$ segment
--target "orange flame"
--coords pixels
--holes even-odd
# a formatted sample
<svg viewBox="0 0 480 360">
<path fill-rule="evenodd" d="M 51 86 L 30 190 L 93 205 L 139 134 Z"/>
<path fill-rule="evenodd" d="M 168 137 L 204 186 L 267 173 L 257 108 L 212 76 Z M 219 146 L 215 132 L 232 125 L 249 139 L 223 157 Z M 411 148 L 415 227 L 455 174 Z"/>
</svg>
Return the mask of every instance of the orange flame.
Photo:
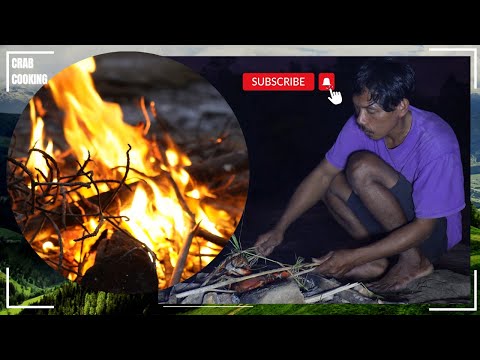
<svg viewBox="0 0 480 360">
<path fill-rule="evenodd" d="M 149 175 L 156 175 L 152 171 L 144 166 L 144 160 L 149 151 L 149 142 L 139 134 L 138 129 L 124 122 L 121 108 L 119 104 L 103 101 L 97 92 L 90 74 L 95 71 L 95 63 L 93 58 L 88 58 L 69 67 L 48 82 L 56 104 L 65 111 L 64 124 L 65 137 L 72 149 L 77 159 L 82 160 L 86 159 L 90 150 L 92 156 L 103 165 L 106 172 L 124 162 L 127 143 L 133 147 L 130 155 L 131 161 L 138 170 Z"/>
<path fill-rule="evenodd" d="M 234 232 L 234 220 L 224 211 L 208 208 L 206 213 L 200 204 L 204 197 L 215 197 L 205 185 L 196 185 L 184 167 L 192 164 L 188 156 L 180 151 L 168 134 L 164 134 L 167 146 L 163 154 L 159 155 L 154 142 L 146 137 L 151 126 L 150 119 L 142 98 L 141 107 L 145 120 L 144 128 L 125 123 L 120 104 L 103 101 L 96 89 L 91 75 L 96 69 L 94 58 L 88 58 L 71 66 L 49 80 L 48 85 L 56 104 L 64 113 L 63 128 L 65 139 L 78 162 L 82 163 L 90 155 L 94 162 L 90 165 L 97 178 L 121 179 L 125 174 L 126 152 L 130 144 L 130 170 L 126 183 L 138 182 L 133 198 L 128 206 L 124 203 L 119 215 L 126 217 L 121 222 L 121 226 L 155 253 L 158 258 L 151 261 L 156 263 L 160 289 L 164 288 L 168 281 L 165 277 L 165 257 L 168 253 L 170 266 L 175 267 L 180 249 L 195 225 L 200 222 L 203 229 L 221 238 Z M 81 276 L 94 264 L 95 254 L 85 257 L 101 234 L 97 234 L 82 243 L 69 240 L 68 234 L 64 233 L 64 243 L 65 259 L 77 264 L 82 263 Z M 204 266 L 220 251 L 221 247 L 203 240 L 192 243 L 189 258 L 185 267 L 198 271 Z M 35 113 L 35 107 L 32 101 L 30 105 L 32 128 L 31 147 L 35 146 L 53 156 L 53 145 L 51 141 L 44 145 L 45 134 L 43 118 Z M 41 154 L 32 154 L 30 169 L 40 168 L 46 175 L 49 171 Z M 95 218 L 86 219 L 83 228 L 92 231 L 99 225 Z M 59 248 L 46 238 L 42 245 L 45 254 Z M 81 194 L 86 197 L 96 195 L 94 189 L 80 189 Z M 111 190 L 106 184 L 98 184 L 101 192 Z M 68 278 L 75 281 L 77 275 L 69 273 Z M 174 180 L 176 189 L 166 179 Z M 178 192 L 184 199 L 181 203 Z M 102 225 L 103 232 L 107 225 Z"/>
<path fill-rule="evenodd" d="M 49 155 L 53 157 L 53 143 L 51 139 L 49 139 L 47 145 L 44 144 L 45 133 L 44 128 L 44 122 L 41 116 L 37 116 L 35 107 L 33 99 L 29 100 L 30 116 L 32 128 L 30 142 L 30 149 L 34 148 L 43 151 Z M 46 177 L 49 171 L 49 170 L 47 165 L 44 160 L 43 155 L 39 152 L 33 151 L 30 156 L 26 165 L 33 175 L 37 173 L 37 169 L 43 173 Z"/>
</svg>

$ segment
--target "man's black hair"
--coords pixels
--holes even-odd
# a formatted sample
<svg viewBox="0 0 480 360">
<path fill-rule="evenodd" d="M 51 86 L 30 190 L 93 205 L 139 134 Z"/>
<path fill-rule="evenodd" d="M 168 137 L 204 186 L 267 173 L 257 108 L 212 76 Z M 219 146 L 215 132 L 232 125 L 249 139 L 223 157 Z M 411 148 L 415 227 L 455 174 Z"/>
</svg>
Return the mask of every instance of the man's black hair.
<svg viewBox="0 0 480 360">
<path fill-rule="evenodd" d="M 387 112 L 393 111 L 398 104 L 405 98 L 411 100 L 415 87 L 415 73 L 412 67 L 405 63 L 395 61 L 391 58 L 372 58 L 363 63 L 354 78 L 353 95 L 360 95 L 367 89 L 370 94 L 372 103 L 377 103 Z"/>
</svg>

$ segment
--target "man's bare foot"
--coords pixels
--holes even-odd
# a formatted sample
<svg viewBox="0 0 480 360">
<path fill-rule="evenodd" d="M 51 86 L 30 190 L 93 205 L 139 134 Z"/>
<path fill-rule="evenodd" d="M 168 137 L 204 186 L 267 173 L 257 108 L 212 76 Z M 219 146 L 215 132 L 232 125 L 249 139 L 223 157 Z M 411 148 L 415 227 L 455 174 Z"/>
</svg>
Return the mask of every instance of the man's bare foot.
<svg viewBox="0 0 480 360">
<path fill-rule="evenodd" d="M 361 281 L 372 280 L 382 275 L 385 271 L 388 265 L 388 260 L 384 258 L 383 259 L 379 259 L 356 267 L 351 270 L 344 275 L 344 278 L 355 281 Z"/>
<path fill-rule="evenodd" d="M 371 291 L 380 293 L 400 291 L 405 288 L 414 280 L 428 275 L 433 272 L 433 266 L 428 259 L 424 256 L 416 249 L 410 249 L 400 255 L 397 263 L 389 270 L 387 274 L 378 281 L 368 284 L 367 286 Z"/>
</svg>

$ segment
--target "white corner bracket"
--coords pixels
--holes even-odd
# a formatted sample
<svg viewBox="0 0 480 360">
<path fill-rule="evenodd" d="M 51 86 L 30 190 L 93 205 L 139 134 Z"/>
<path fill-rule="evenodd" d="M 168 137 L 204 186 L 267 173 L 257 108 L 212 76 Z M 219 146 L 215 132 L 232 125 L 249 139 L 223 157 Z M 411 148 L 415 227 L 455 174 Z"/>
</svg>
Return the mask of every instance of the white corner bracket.
<svg viewBox="0 0 480 360">
<path fill-rule="evenodd" d="M 10 284 L 9 275 L 9 269 L 7 266 L 6 271 L 6 308 L 9 309 L 15 309 L 13 308 L 20 309 L 50 309 L 54 308 L 54 306 L 48 305 L 26 306 L 14 305 L 10 305 L 9 296 L 10 295 L 9 288 L 9 282 Z"/>
<path fill-rule="evenodd" d="M 429 311 L 477 311 L 478 298 L 477 277 L 477 270 L 474 270 L 474 278 L 473 285 L 474 289 L 473 294 L 473 307 L 469 308 L 429 308 Z"/>
</svg>

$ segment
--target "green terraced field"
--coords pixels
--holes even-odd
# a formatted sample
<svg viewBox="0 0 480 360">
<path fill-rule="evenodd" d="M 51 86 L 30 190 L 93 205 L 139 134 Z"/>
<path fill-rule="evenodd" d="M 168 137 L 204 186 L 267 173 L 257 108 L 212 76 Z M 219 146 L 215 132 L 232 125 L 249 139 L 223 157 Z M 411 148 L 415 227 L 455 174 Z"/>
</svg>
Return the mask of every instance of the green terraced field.
<svg viewBox="0 0 480 360">
<path fill-rule="evenodd" d="M 480 208 L 480 174 L 472 174 L 471 177 L 471 199 L 473 204 L 478 208 Z"/>
</svg>

